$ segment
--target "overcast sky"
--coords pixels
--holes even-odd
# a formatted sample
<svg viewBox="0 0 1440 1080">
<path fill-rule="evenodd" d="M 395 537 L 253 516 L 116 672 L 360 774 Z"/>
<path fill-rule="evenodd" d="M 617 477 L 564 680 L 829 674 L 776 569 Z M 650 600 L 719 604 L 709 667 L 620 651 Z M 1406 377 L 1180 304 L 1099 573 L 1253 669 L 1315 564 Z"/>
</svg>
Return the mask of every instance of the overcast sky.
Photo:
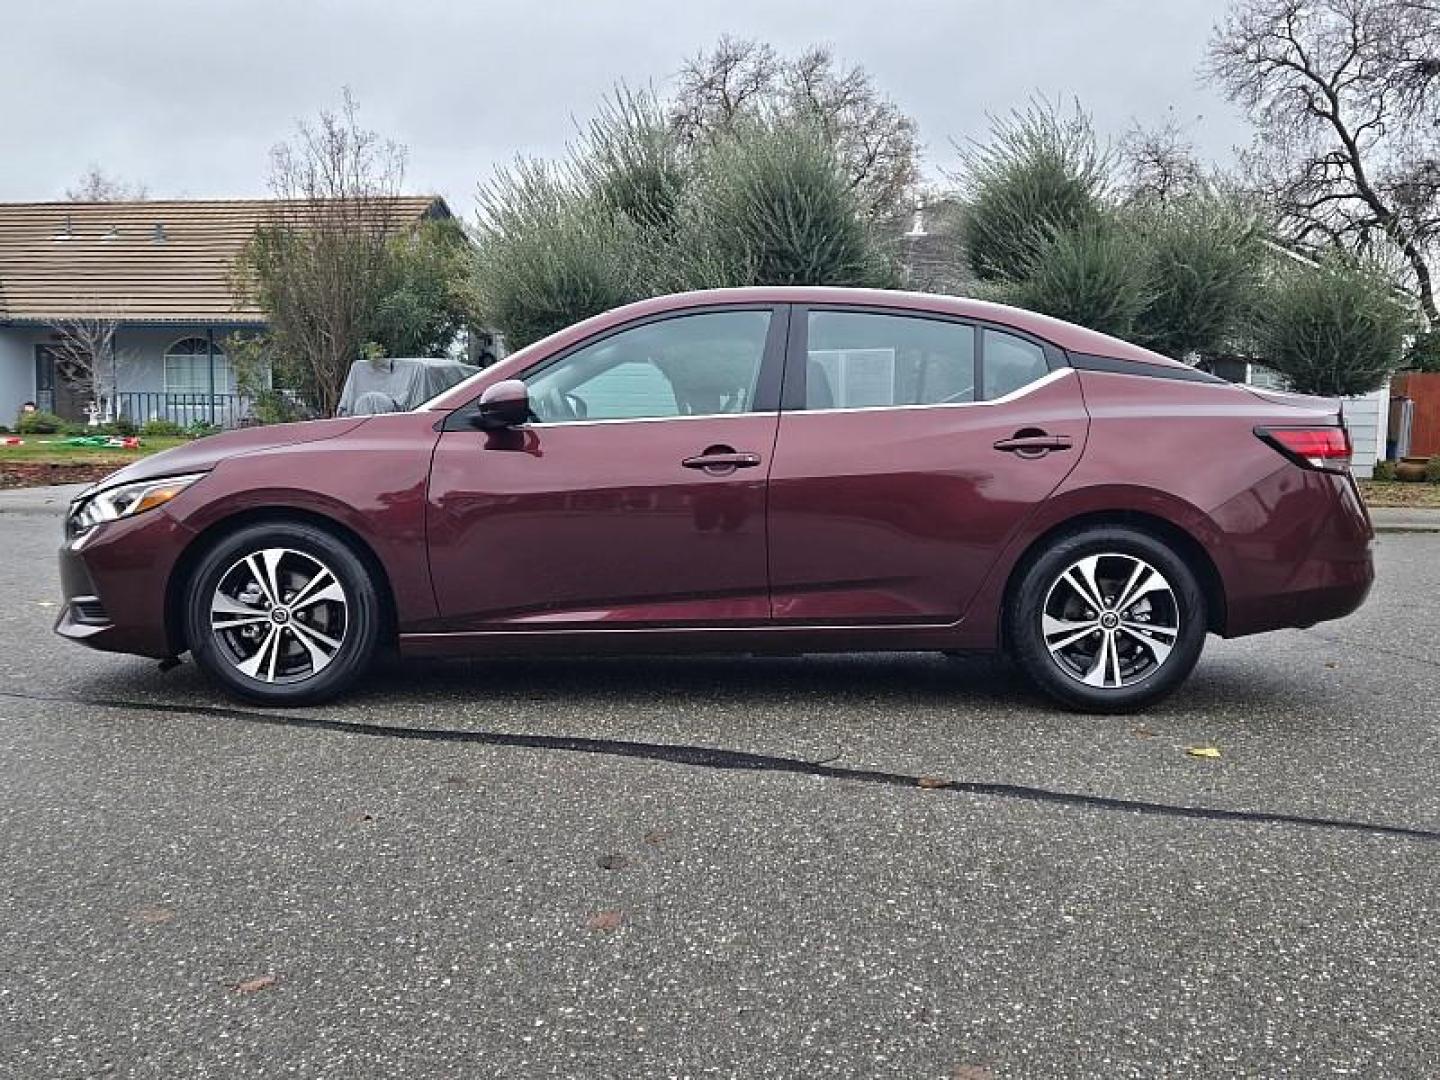
<svg viewBox="0 0 1440 1080">
<path fill-rule="evenodd" d="M 517 153 L 554 155 L 616 79 L 664 89 L 684 59 L 725 35 L 764 38 L 788 53 L 817 42 L 870 71 L 882 89 L 918 121 L 930 174 L 955 161 L 950 142 L 984 134 L 987 115 L 1023 105 L 1031 94 L 1078 96 L 1104 134 L 1122 134 L 1133 122 L 1160 123 L 1172 111 L 1206 156 L 1221 160 L 1249 137 L 1242 119 L 1196 74 L 1212 24 L 1224 12 L 1222 0 L 838 0 L 825 2 L 640 0 L 546 3 L 538 0 L 0 0 L 6 43 L 0 68 L 0 200 L 58 199 L 92 161 L 124 179 L 145 183 L 155 197 L 263 196 L 269 147 L 292 132 L 295 120 L 338 102 L 342 85 L 355 90 L 364 123 L 409 147 L 408 190 L 442 193 L 458 214 L 473 212 L 475 183 Z"/>
</svg>

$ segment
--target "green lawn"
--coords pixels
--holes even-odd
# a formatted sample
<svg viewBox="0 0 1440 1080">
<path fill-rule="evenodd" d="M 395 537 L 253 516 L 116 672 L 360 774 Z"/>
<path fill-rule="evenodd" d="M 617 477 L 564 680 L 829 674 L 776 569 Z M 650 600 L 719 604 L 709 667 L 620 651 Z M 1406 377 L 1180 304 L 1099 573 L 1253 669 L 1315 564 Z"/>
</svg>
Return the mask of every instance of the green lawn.
<svg viewBox="0 0 1440 1080">
<path fill-rule="evenodd" d="M 9 462 L 94 464 L 114 462 L 118 465 L 191 441 L 182 437 L 142 437 L 140 448 L 132 450 L 113 447 L 79 447 L 65 445 L 63 436 L 33 435 L 23 436 L 24 446 L 0 446 L 0 465 Z"/>
</svg>

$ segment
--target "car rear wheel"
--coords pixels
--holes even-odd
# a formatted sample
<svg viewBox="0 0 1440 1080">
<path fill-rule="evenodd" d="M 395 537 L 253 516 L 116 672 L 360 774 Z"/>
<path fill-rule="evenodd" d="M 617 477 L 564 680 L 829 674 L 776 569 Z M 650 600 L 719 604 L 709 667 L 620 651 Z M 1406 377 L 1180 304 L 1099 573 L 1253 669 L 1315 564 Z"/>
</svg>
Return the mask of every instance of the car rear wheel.
<svg viewBox="0 0 1440 1080">
<path fill-rule="evenodd" d="M 1127 712 L 1148 706 L 1174 691 L 1192 670 L 1202 650 L 1207 630 L 1205 601 L 1194 572 L 1172 548 L 1150 534 L 1130 528 L 1106 526 L 1087 529 L 1064 536 L 1029 565 L 1012 597 L 1007 622 L 1016 658 L 1037 686 L 1071 708 L 1089 712 Z"/>
<path fill-rule="evenodd" d="M 299 522 L 252 525 L 225 537 L 205 554 L 192 577 L 186 606 L 187 639 L 198 665 L 230 692 L 253 701 L 275 705 L 309 704 L 332 697 L 349 687 L 369 663 L 375 651 L 381 624 L 381 600 L 368 568 L 350 547 L 323 529 Z"/>
</svg>

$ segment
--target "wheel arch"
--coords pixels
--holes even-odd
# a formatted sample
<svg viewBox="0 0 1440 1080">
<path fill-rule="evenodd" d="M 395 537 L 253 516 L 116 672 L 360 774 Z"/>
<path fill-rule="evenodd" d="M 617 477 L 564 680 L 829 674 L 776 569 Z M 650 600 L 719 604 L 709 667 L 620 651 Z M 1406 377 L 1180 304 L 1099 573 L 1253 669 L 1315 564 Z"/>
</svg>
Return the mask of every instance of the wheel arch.
<svg viewBox="0 0 1440 1080">
<path fill-rule="evenodd" d="M 378 586 L 383 616 L 381 642 L 394 642 L 397 631 L 397 606 L 390 577 L 383 563 L 369 542 L 351 527 L 333 517 L 310 509 L 287 506 L 245 508 L 211 522 L 190 541 L 175 564 L 167 581 L 164 607 L 166 636 L 172 648 L 172 654 L 177 656 L 189 648 L 185 633 L 184 597 L 185 589 L 202 557 L 220 540 L 246 527 L 259 524 L 289 524 L 299 522 L 325 531 L 347 546 L 366 564 Z"/>
<path fill-rule="evenodd" d="M 1189 531 L 1167 518 L 1143 511 L 1123 509 L 1099 509 L 1076 514 L 1055 523 L 1030 541 L 1010 569 L 1002 595 L 1001 610 L 1001 642 L 1004 647 L 1009 648 L 1009 615 L 1013 596 L 1027 570 L 1047 547 L 1062 537 L 1093 527 L 1122 526 L 1142 531 L 1173 547 L 1194 571 L 1206 603 L 1207 629 L 1222 634 L 1227 620 L 1226 597 L 1223 579 L 1218 568 L 1203 544 Z"/>
</svg>

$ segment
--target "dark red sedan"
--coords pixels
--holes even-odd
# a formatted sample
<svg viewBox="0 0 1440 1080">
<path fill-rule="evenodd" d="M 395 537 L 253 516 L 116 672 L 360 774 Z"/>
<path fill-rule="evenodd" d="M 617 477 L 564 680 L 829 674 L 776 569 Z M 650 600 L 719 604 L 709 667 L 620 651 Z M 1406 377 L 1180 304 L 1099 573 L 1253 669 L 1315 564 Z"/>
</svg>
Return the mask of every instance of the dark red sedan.
<svg viewBox="0 0 1440 1080">
<path fill-rule="evenodd" d="M 158 454 L 115 473 L 71 505 L 61 563 L 66 601 L 57 632 L 93 647 L 168 659 L 185 651 L 230 692 L 273 705 L 318 701 L 350 686 L 386 644 L 410 654 L 1007 650 L 1046 692 L 1073 707 L 1104 712 L 1141 707 L 1174 689 L 1195 665 L 1208 631 L 1232 637 L 1342 617 L 1362 603 L 1372 583 L 1371 525 L 1348 470 L 1350 444 L 1335 402 L 1238 387 L 1119 340 L 1018 309 L 934 295 L 813 288 L 756 288 L 659 297 L 593 318 L 521 351 L 413 412 L 236 431 Z"/>
</svg>

